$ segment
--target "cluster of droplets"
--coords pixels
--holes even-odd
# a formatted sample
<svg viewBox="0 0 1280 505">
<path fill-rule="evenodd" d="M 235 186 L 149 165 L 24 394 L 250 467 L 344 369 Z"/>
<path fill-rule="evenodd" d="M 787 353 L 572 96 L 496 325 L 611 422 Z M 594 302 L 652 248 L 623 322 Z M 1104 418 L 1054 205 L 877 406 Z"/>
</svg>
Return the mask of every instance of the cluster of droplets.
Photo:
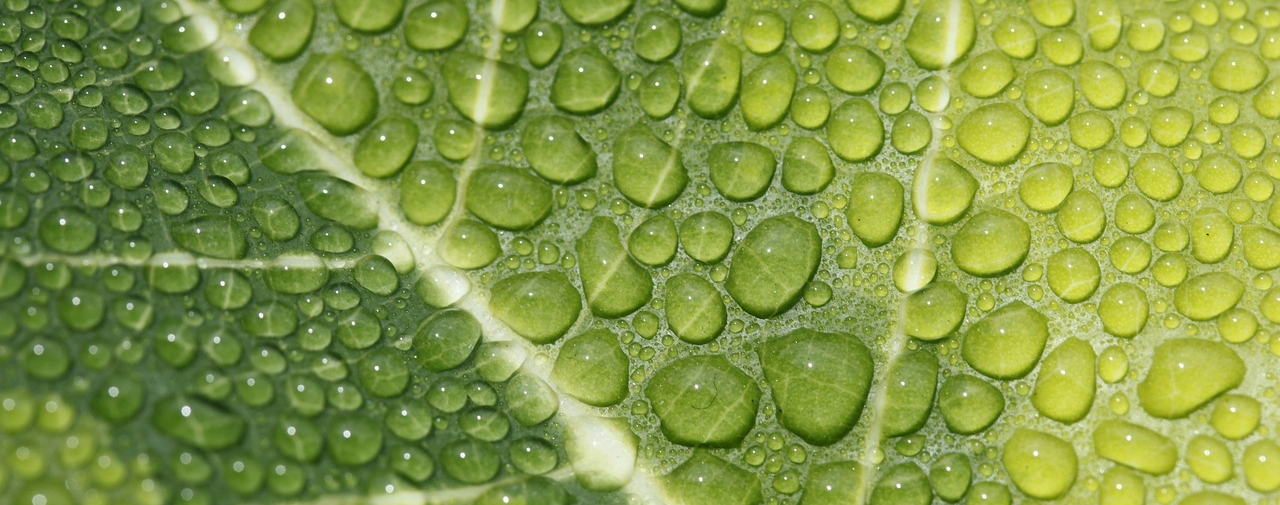
<svg viewBox="0 0 1280 505">
<path fill-rule="evenodd" d="M 556 469 L 562 457 L 550 419 L 556 410 L 555 395 L 546 384 L 509 366 L 511 350 L 499 344 L 480 345 L 481 325 L 465 311 L 430 309 L 415 289 L 415 255 L 401 234 L 375 229 L 381 217 L 367 204 L 374 195 L 331 172 L 318 138 L 302 130 L 276 129 L 267 96 L 248 87 L 256 75 L 241 53 L 215 46 L 218 27 L 173 2 L 6 2 L 0 15 L 5 73 L 0 115 L 6 123 L 0 157 L 0 355 L 5 363 L 0 394 L 0 455 L 0 501 L 15 503 L 214 503 L 229 496 L 251 501 L 345 493 L 365 494 L 494 482 L 501 475 L 544 475 Z M 563 495 L 549 478 L 497 481 L 536 494 Z M 387 149 L 374 147 L 371 154 L 356 154 L 361 170 L 387 165 Z M 506 491 L 500 486 L 482 500 L 499 499 Z"/>
<path fill-rule="evenodd" d="M 13 0 L 1 20 L 4 97 L 0 150 L 0 227 L 5 233 L 0 293 L 16 316 L 0 319 L 13 384 L 0 409 L 17 432 L 50 433 L 33 406 L 61 396 L 122 433 L 162 432 L 165 440 L 129 447 L 136 493 L 206 504 L 217 490 L 286 496 L 495 483 L 486 500 L 519 495 L 551 503 L 573 493 L 618 491 L 632 476 L 586 465 L 573 429 L 552 422 L 562 399 L 597 417 L 627 417 L 644 471 L 659 474 L 665 498 L 683 502 L 872 503 L 1008 503 L 1021 498 L 1227 504 L 1280 489 L 1267 360 L 1280 314 L 1280 292 L 1268 272 L 1280 265 L 1280 207 L 1272 203 L 1280 162 L 1262 125 L 1280 115 L 1280 79 L 1267 80 L 1280 50 L 1280 12 L 1235 0 L 1187 2 L 1131 12 L 1117 2 L 1040 0 L 1012 6 L 944 0 L 750 6 L 707 0 L 678 0 L 675 5 L 611 1 L 404 2 L 223 0 L 216 6 L 118 1 L 57 4 L 59 14 Z M 2 492 L 36 494 L 49 482 L 33 471 Z M 452 309 L 468 276 L 488 300 Z M 505 477 L 550 474 L 571 459 L 575 482 Z M 482 334 L 491 317 L 522 341 Z M 87 332 L 87 343 L 50 335 Z M 237 20 L 224 33 L 214 14 Z"/>
<path fill-rule="evenodd" d="M 1226 500 L 1216 477 L 1175 481 L 1173 469 L 1205 466 L 1176 451 L 1173 459 L 1151 466 L 1133 454 L 1167 458 L 1167 434 L 1180 420 L 1236 386 L 1264 388 L 1231 345 L 1271 342 L 1266 326 L 1277 321 L 1270 281 L 1277 236 L 1270 209 L 1275 176 L 1260 121 L 1275 116 L 1268 78 L 1275 11 L 1201 2 L 1160 15 L 1099 1 L 1085 6 L 1049 1 L 1008 8 L 957 2 L 925 2 L 909 17 L 900 3 L 881 2 L 854 17 L 839 8 L 812 2 L 773 11 L 727 11 L 711 22 L 685 6 L 562 12 L 573 24 L 532 25 L 521 37 L 509 35 L 490 76 L 504 98 L 478 103 L 475 89 L 449 80 L 455 68 L 475 69 L 445 56 L 446 97 L 456 113 L 485 127 L 515 126 L 492 134 L 491 160 L 531 168 L 547 185 L 497 183 L 483 168 L 467 174 L 460 204 L 487 226 L 513 232 L 514 257 L 499 263 L 501 239 L 487 239 L 489 264 L 472 265 L 491 286 L 493 314 L 534 343 L 575 342 L 582 326 L 611 328 L 636 362 L 628 405 L 646 457 L 678 484 L 684 470 L 740 472 L 679 446 L 707 447 L 729 460 L 759 466 L 760 437 L 782 437 L 824 448 L 820 456 L 762 468 L 765 493 L 784 503 L 807 487 L 799 484 L 823 461 L 858 469 L 865 435 L 894 439 L 870 456 L 881 467 L 873 490 L 848 490 L 902 503 L 967 497 L 968 484 L 929 483 L 935 460 L 955 449 L 974 454 L 975 502 L 1099 495 L 1107 503 L 1126 503 L 1148 486 L 1162 499 Z M 828 362 L 845 373 L 801 372 L 769 349 L 791 339 L 810 349 L 828 337 L 797 332 L 802 327 L 858 333 L 869 350 L 864 366 L 849 362 L 856 350 L 803 353 L 795 363 Z M 1243 444 L 1242 482 L 1224 492 L 1269 492 L 1263 453 L 1272 445 L 1263 432 Z M 852 383 L 842 394 L 792 394 L 787 386 L 806 374 L 816 383 Z M 707 380 L 742 394 L 701 398 L 687 393 Z M 1095 470 L 1120 484 L 1115 493 L 1088 475 Z M 878 427 L 875 436 L 855 428 L 859 416 Z M 529 188 L 518 200 L 492 189 Z M 1199 380 L 1202 371 L 1221 368 L 1220 380 Z M 864 403 L 884 405 L 883 411 L 862 415 Z M 1172 381 L 1151 378 L 1176 368 Z M 700 492 L 672 483 L 675 494 Z M 1111 413 L 1094 413 L 1098 397 Z M 1150 445 L 1123 446 L 1129 436 Z"/>
</svg>

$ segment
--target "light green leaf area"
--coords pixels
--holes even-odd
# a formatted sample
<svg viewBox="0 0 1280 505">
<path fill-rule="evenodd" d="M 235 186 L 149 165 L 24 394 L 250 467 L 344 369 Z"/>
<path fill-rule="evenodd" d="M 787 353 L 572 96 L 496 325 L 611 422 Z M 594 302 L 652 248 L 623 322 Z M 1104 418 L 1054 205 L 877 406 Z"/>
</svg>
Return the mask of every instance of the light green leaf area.
<svg viewBox="0 0 1280 505">
<path fill-rule="evenodd" d="M 38 505 L 739 503 L 800 504 L 1065 503 L 1276 504 L 1280 497 L 1276 355 L 1280 355 L 1280 204 L 1274 119 L 1280 117 L 1280 10 L 1263 2 L 785 0 L 0 0 L 0 504 Z"/>
</svg>

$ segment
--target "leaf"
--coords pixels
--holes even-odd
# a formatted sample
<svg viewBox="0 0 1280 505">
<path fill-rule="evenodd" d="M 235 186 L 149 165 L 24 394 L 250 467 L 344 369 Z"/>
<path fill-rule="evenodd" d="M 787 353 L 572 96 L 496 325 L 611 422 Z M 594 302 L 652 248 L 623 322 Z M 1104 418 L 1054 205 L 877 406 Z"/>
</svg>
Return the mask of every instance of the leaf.
<svg viewBox="0 0 1280 505">
<path fill-rule="evenodd" d="M 744 3 L 719 1 L 227 0 L 36 2 L 13 0 L 0 7 L 0 446 L 0 502 L 239 503 L 860 503 L 1059 498 L 1070 503 L 1116 500 L 1152 487 L 1174 502 L 1263 502 L 1275 488 L 1274 455 L 1271 340 L 1280 318 L 1280 288 L 1274 287 L 1277 170 L 1263 123 L 1280 115 L 1269 38 L 1253 46 L 1251 26 L 1272 26 L 1266 6 L 1135 7 L 1108 0 L 991 5 L 964 0 Z M 1246 461 L 1225 476 L 1217 459 L 1238 449 Z"/>
</svg>

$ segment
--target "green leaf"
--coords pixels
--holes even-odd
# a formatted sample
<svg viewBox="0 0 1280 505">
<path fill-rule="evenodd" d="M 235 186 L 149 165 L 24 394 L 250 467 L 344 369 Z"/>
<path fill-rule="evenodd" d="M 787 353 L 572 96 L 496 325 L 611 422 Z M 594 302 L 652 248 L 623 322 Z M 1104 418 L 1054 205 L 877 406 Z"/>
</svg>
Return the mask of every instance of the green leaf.
<svg viewBox="0 0 1280 505">
<path fill-rule="evenodd" d="M 814 2 L 511 0 L 176 0 L 5 1 L 0 6 L 0 449 L 0 503 L 762 503 L 1133 503 L 1153 493 L 1161 503 L 1267 503 L 1279 488 L 1272 394 L 1280 292 L 1276 284 L 1280 166 L 1267 125 L 1280 114 L 1274 8 L 1239 2 L 1131 6 L 1117 1 L 1034 0 L 1016 5 L 963 0 Z"/>
</svg>

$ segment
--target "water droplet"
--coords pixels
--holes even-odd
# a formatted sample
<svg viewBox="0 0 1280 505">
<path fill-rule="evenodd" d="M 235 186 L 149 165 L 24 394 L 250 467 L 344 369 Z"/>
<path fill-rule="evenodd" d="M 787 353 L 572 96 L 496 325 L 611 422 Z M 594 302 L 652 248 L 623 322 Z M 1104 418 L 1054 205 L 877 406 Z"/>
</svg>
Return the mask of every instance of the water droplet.
<svg viewBox="0 0 1280 505">
<path fill-rule="evenodd" d="M 686 47 L 682 55 L 680 68 L 685 86 L 685 94 L 689 108 L 698 116 L 709 119 L 718 118 L 728 113 L 738 98 L 741 75 L 741 55 L 737 47 L 725 39 L 716 38 L 699 41 Z"/>
<path fill-rule="evenodd" d="M 262 13 L 249 33 L 248 40 L 257 49 L 270 58 L 281 61 L 292 59 L 300 54 L 310 42 L 315 24 L 316 12 L 313 0 L 273 0 Z"/>
<path fill-rule="evenodd" d="M 516 274 L 496 282 L 491 289 L 492 297 L 489 305 L 496 317 L 522 336 L 537 344 L 551 343 L 561 337 L 577 321 L 581 308 L 581 296 L 563 273 L 551 271 L 541 271 Z"/>
<path fill-rule="evenodd" d="M 668 440 L 681 445 L 698 446 L 731 446 L 740 442 L 755 424 L 761 391 L 752 379 L 721 356 L 692 356 L 673 361 L 657 371 L 645 389 L 645 395 L 653 405 L 654 410 L 661 422 L 661 430 Z"/>
<path fill-rule="evenodd" d="M 1026 428 L 1017 428 L 1005 445 L 1001 461 L 1012 482 L 1024 493 L 1036 499 L 1055 499 L 1066 494 L 1075 480 L 1078 472 L 1078 460 L 1075 450 L 1071 444 L 1054 435 Z"/>
<path fill-rule="evenodd" d="M 291 93 L 294 102 L 300 109 L 318 122 L 330 132 L 336 135 L 347 135 L 362 128 L 374 119 L 378 111 L 378 93 L 371 77 L 360 65 L 344 56 L 336 53 L 314 55 L 309 58 L 295 80 Z"/>
<path fill-rule="evenodd" d="M 749 232 L 735 251 L 724 288 L 744 310 L 757 317 L 767 318 L 787 311 L 797 302 L 805 286 L 816 272 L 821 253 L 821 238 L 814 225 L 791 215 L 767 218 Z"/>
</svg>

